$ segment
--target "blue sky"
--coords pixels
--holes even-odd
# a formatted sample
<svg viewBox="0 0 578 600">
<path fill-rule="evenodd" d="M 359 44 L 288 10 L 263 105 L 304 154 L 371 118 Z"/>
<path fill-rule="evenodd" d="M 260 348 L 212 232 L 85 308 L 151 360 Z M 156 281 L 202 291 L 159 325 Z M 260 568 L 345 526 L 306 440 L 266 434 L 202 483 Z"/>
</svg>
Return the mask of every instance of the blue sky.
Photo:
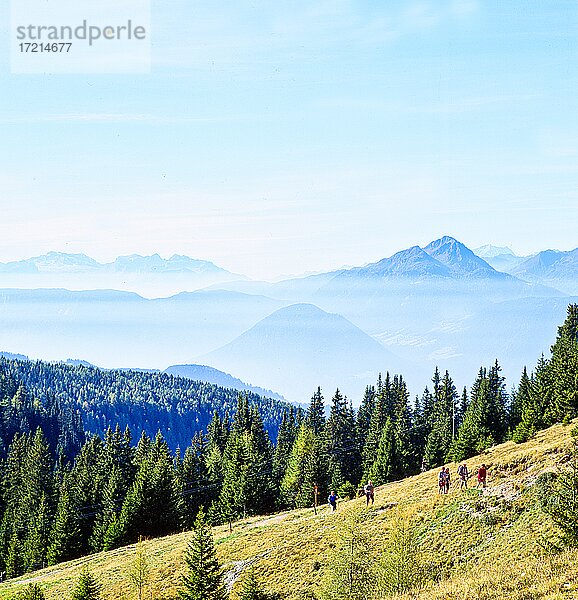
<svg viewBox="0 0 578 600">
<path fill-rule="evenodd" d="M 0 84 L 0 261 L 13 260 L 53 250 L 85 253 L 104 261 L 126 253 L 187 254 L 254 277 L 266 278 L 374 261 L 405 247 L 450 233 L 472 247 L 486 243 L 510 246 L 520 254 L 551 247 L 571 250 L 578 242 L 578 3 L 568 0 L 461 0 L 386 2 L 299 0 L 290 3 L 174 0 L 152 2 L 152 71 L 144 75 L 12 75 L 8 55 L 8 8 L 1 8 Z"/>
</svg>

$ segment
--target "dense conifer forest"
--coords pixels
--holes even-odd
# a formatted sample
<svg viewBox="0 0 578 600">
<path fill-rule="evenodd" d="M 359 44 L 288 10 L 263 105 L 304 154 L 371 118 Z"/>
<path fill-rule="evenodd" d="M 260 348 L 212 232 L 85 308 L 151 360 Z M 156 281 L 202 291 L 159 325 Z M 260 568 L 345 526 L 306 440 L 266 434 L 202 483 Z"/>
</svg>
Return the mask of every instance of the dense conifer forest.
<svg viewBox="0 0 578 600">
<path fill-rule="evenodd" d="M 4 443 L 17 429 L 22 432 L 35 429 L 35 419 L 42 419 L 45 414 L 53 414 L 59 418 L 63 436 L 73 435 L 72 457 L 76 454 L 82 432 L 103 436 L 107 429 L 119 425 L 123 430 L 128 426 L 134 433 L 143 431 L 153 438 L 159 430 L 171 449 L 187 446 L 197 431 L 206 430 L 215 410 L 224 416 L 235 411 L 238 391 L 211 384 L 162 373 L 127 370 L 104 370 L 89 366 L 22 360 L 6 360 L 0 356 L 0 398 L 13 398 L 18 388 L 22 386 L 18 399 L 11 403 L 15 414 L 8 432 L 0 432 Z M 275 439 L 286 404 L 248 392 L 249 401 L 259 406 L 267 432 Z"/>
<path fill-rule="evenodd" d="M 355 495 L 358 486 L 369 478 L 377 485 L 411 475 L 451 460 L 460 461 L 506 439 L 523 442 L 540 429 L 578 417 L 578 305 L 570 305 L 549 358 L 541 357 L 533 371 L 524 370 L 518 385 L 509 392 L 498 362 L 480 369 L 469 389 L 457 390 L 450 374 L 435 369 L 431 386 L 412 402 L 403 376 L 386 373 L 367 389 L 357 411 L 338 389 L 331 397 L 329 415 L 325 414 L 322 390 L 317 388 L 306 411 L 209 386 L 159 376 L 5 360 L 0 363 L 0 434 L 3 445 L 0 499 L 0 568 L 9 578 L 45 565 L 135 542 L 141 536 L 153 537 L 191 528 L 201 505 L 212 523 L 224 523 L 246 515 L 267 513 L 281 508 L 311 506 L 316 485 L 322 502 L 331 489 L 342 497 Z M 213 408 L 210 420 L 205 410 Z M 278 429 L 271 426 L 280 417 Z"/>
</svg>

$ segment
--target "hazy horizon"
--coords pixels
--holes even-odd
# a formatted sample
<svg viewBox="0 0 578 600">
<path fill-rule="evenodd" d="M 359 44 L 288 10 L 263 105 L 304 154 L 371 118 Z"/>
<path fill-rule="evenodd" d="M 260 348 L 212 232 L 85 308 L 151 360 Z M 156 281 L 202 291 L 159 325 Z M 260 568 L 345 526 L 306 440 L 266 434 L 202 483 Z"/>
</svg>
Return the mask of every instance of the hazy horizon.
<svg viewBox="0 0 578 600">
<path fill-rule="evenodd" d="M 54 251 L 83 252 L 101 261 L 132 253 L 182 254 L 212 261 L 226 269 L 257 279 L 364 264 L 389 256 L 410 243 L 423 245 L 449 232 L 472 249 L 487 243 L 508 246 L 522 256 L 546 248 L 574 248 L 578 211 L 578 42 L 578 4 L 567 1 L 552 3 L 518 0 L 500 4 L 471 0 L 369 2 L 298 0 L 289 7 L 262 2 L 194 3 L 181 0 L 154 8 L 151 15 L 152 69 L 146 74 L 23 75 L 11 73 L 6 35 L 8 8 L 0 10 L 0 148 L 0 255 L 4 262 Z"/>
</svg>

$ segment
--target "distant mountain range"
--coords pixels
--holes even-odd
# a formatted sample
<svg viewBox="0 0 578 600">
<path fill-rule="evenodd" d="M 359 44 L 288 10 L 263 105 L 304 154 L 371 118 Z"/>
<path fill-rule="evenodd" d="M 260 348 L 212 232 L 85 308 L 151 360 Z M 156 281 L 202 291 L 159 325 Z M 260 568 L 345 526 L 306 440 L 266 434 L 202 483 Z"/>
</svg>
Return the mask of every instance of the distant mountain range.
<svg viewBox="0 0 578 600">
<path fill-rule="evenodd" d="M 571 294 L 578 295 L 578 248 L 571 251 L 567 251 L 547 250 L 539 253 L 527 259 L 511 269 L 511 273 L 516 276 L 523 279 L 555 287 Z"/>
<path fill-rule="evenodd" d="M 83 254 L 71 254 L 56 252 L 50 252 L 44 255 L 24 260 L 5 263 L 0 263 L 0 287 L 39 288 L 39 287 L 64 288 L 73 290 L 96 289 L 112 289 L 132 291 L 151 297 L 174 294 L 183 291 L 191 291 L 225 281 L 244 280 L 244 276 L 232 273 L 208 261 L 193 259 L 186 256 L 174 255 L 168 259 L 163 259 L 157 253 L 150 256 L 133 255 L 121 256 L 109 263 L 101 263 Z"/>
<path fill-rule="evenodd" d="M 570 251 L 545 250 L 526 257 L 517 256 L 508 248 L 502 248 L 491 246 L 483 246 L 474 251 L 479 256 L 485 260 L 496 269 L 508 273 L 526 281 L 540 284 L 555 288 L 565 293 L 573 295 L 578 294 L 578 248 Z"/>
<path fill-rule="evenodd" d="M 156 292 L 157 299 L 148 299 L 134 292 L 88 287 L 89 291 L 54 289 L 12 289 L 10 269 L 0 269 L 0 295 L 0 348 L 54 361 L 74 355 L 107 368 L 131 366 L 149 370 L 170 368 L 188 370 L 189 376 L 236 388 L 240 385 L 274 390 L 294 402 L 306 402 L 319 384 L 327 397 L 338 387 L 358 402 L 366 385 L 374 383 L 379 371 L 402 371 L 415 394 L 426 385 L 436 365 L 450 369 L 458 385 L 470 384 L 480 366 L 499 358 L 512 384 L 524 365 L 531 367 L 542 352 L 547 353 L 568 305 L 578 293 L 577 252 L 546 251 L 531 257 L 516 257 L 509 248 L 481 247 L 474 252 L 453 237 L 445 236 L 423 247 L 413 246 L 371 264 L 272 283 L 244 280 L 226 272 L 223 281 L 213 281 L 210 289 L 182 292 L 199 281 L 191 270 L 197 262 L 185 257 L 122 257 L 106 266 L 83 255 L 45 255 L 31 275 L 17 273 L 14 277 L 29 277 L 37 288 L 62 276 L 92 283 L 119 280 L 121 290 L 148 284 L 149 296 Z M 43 271 L 51 261 L 69 272 Z M 499 268 L 500 259 L 517 262 L 515 267 Z M 182 291 L 165 298 L 157 297 L 170 289 Z M 211 374 L 211 367 L 224 372 Z"/>
<path fill-rule="evenodd" d="M 101 263 L 83 254 L 74 254 L 55 252 L 50 252 L 43 255 L 24 260 L 5 263 L 0 263 L 0 272 L 11 273 L 82 273 L 100 271 L 115 272 L 150 273 L 173 272 L 208 273 L 206 272 L 233 274 L 208 261 L 193 259 L 186 256 L 174 255 L 167 259 L 163 259 L 157 254 L 146 256 L 135 254 L 118 257 L 110 263 Z"/>
<path fill-rule="evenodd" d="M 260 396 L 271 398 L 283 401 L 286 400 L 282 396 L 270 390 L 248 384 L 229 374 L 209 366 L 194 364 L 186 365 L 174 365 L 164 370 L 164 373 L 193 380 L 214 384 L 224 388 L 233 389 L 241 391 L 251 392 Z"/>
</svg>

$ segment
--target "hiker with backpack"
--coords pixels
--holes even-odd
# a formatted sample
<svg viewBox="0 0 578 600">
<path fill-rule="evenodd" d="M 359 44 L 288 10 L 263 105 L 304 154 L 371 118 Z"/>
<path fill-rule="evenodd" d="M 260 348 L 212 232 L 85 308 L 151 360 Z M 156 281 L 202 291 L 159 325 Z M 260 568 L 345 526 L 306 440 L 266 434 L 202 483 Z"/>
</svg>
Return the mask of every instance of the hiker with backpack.
<svg viewBox="0 0 578 600">
<path fill-rule="evenodd" d="M 451 477 L 449 467 L 445 467 L 445 488 L 444 492 L 446 495 L 449 491 L 451 486 Z"/>
<path fill-rule="evenodd" d="M 368 482 L 364 487 L 364 491 L 366 498 L 366 507 L 369 506 L 370 499 L 372 506 L 374 503 L 374 487 L 370 479 Z"/>
<path fill-rule="evenodd" d="M 441 470 L 438 475 L 438 493 L 441 494 L 445 493 L 446 481 L 446 474 L 445 467 L 442 467 Z"/>
<path fill-rule="evenodd" d="M 468 484 L 469 472 L 466 464 L 464 463 L 458 467 L 458 474 L 460 478 L 460 490 L 464 488 L 468 489 Z"/>
<path fill-rule="evenodd" d="M 484 490 L 486 488 L 487 468 L 485 464 L 482 464 L 479 468 L 477 472 L 477 486 L 475 487 L 479 488 L 481 485 Z"/>
<path fill-rule="evenodd" d="M 337 498 L 338 498 L 335 492 L 336 491 L 331 491 L 331 492 L 328 498 L 328 503 L 331 508 L 331 512 L 335 512 L 337 509 Z"/>
</svg>

